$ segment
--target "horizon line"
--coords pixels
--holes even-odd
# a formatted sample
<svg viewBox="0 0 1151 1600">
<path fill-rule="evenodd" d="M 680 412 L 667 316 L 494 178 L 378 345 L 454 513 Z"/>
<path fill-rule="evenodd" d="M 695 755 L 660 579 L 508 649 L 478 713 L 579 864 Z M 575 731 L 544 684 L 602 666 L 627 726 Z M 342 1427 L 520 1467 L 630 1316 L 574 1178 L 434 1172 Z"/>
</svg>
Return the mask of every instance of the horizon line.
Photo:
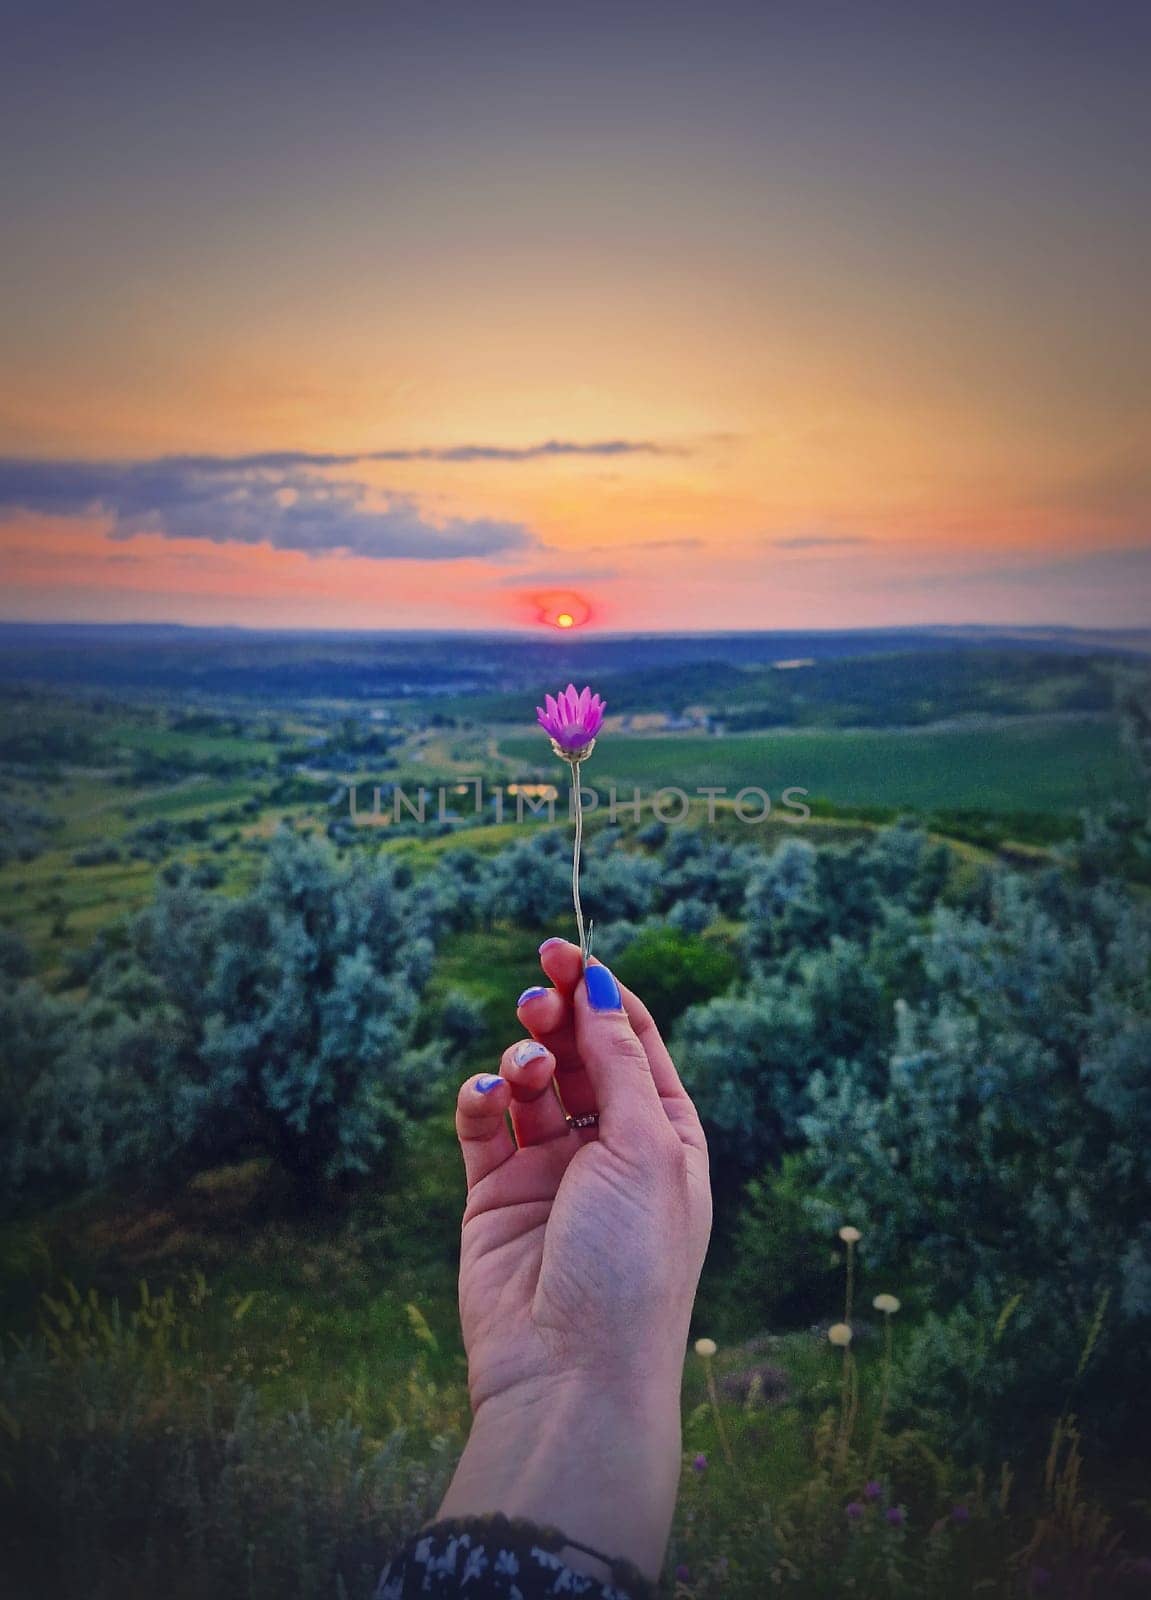
<svg viewBox="0 0 1151 1600">
<path fill-rule="evenodd" d="M 767 628 L 606 630 L 586 626 L 566 631 L 543 625 L 503 628 L 431 627 L 330 627 L 186 622 L 162 619 L 95 620 L 85 619 L 37 619 L 0 617 L 0 629 L 76 629 L 99 630 L 162 629 L 188 633 L 230 633 L 235 634 L 385 637 L 392 636 L 459 636 L 480 638 L 557 639 L 569 644 L 584 639 L 611 640 L 669 638 L 737 638 L 819 634 L 831 636 L 896 633 L 981 631 L 988 632 L 1123 634 L 1151 633 L 1151 622 L 1125 624 L 1089 624 L 1066 622 L 920 622 L 831 627 L 817 625 Z"/>
</svg>

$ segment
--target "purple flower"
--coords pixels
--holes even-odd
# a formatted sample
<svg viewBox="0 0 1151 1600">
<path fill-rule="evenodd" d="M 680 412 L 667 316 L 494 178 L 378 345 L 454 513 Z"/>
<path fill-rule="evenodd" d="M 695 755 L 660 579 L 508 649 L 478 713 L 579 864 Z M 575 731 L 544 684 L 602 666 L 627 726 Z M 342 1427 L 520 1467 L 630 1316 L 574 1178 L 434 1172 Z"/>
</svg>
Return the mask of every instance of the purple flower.
<svg viewBox="0 0 1151 1600">
<path fill-rule="evenodd" d="M 966 1524 L 970 1519 L 970 1512 L 969 1507 L 965 1504 L 960 1503 L 954 1506 L 951 1515 L 951 1520 L 957 1524 Z"/>
<path fill-rule="evenodd" d="M 861 1518 L 864 1514 L 865 1507 L 858 1501 L 852 1501 L 847 1504 L 845 1508 L 845 1513 L 850 1520 L 855 1521 Z"/>
<path fill-rule="evenodd" d="M 708 1459 L 705 1453 L 701 1452 L 694 1457 L 692 1464 L 693 1470 L 698 1473 L 703 1473 L 708 1468 Z"/>
<path fill-rule="evenodd" d="M 675 1568 L 675 1578 L 677 1582 L 687 1583 L 690 1582 L 690 1571 L 688 1567 L 681 1563 Z"/>
<path fill-rule="evenodd" d="M 866 1499 L 873 1501 L 879 1498 L 882 1492 L 882 1484 L 876 1480 L 870 1480 L 864 1487 L 864 1495 Z"/>
<path fill-rule="evenodd" d="M 893 1506 L 888 1508 L 885 1515 L 887 1523 L 894 1527 L 899 1527 L 903 1525 L 906 1519 L 904 1510 L 898 1506 Z"/>
<path fill-rule="evenodd" d="M 537 721 L 563 753 L 573 753 L 583 750 L 593 742 L 602 727 L 605 707 L 604 703 L 598 694 L 593 695 L 589 686 L 578 692 L 571 683 L 556 697 L 545 695 L 545 707 L 537 707 Z"/>
</svg>

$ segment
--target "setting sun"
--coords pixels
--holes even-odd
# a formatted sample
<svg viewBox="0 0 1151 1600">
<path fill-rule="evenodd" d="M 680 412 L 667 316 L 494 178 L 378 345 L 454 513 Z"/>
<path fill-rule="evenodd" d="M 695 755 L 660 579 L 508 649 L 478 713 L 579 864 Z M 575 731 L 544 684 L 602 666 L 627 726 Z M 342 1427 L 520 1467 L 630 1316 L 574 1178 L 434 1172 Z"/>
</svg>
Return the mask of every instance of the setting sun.
<svg viewBox="0 0 1151 1600">
<path fill-rule="evenodd" d="M 572 590 L 552 590 L 525 597 L 533 610 L 539 623 L 549 628 L 565 632 L 582 627 L 592 619 L 592 607 L 584 597 Z"/>
</svg>

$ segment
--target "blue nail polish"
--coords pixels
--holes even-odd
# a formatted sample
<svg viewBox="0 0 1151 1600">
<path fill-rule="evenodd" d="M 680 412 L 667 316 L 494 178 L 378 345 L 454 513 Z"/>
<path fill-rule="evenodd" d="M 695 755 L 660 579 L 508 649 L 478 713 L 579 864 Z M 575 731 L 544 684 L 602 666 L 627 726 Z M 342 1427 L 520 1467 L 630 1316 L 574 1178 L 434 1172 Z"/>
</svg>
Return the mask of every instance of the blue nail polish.
<svg viewBox="0 0 1151 1600">
<path fill-rule="evenodd" d="M 602 965 L 591 965 L 586 968 L 584 978 L 588 1000 L 592 1010 L 598 1012 L 622 1010 L 622 998 L 618 984 L 608 968 Z"/>
<path fill-rule="evenodd" d="M 522 1005 L 527 1001 L 543 995 L 547 992 L 546 988 L 539 986 L 533 986 L 526 989 L 519 997 L 517 1001 L 517 1007 Z"/>
<path fill-rule="evenodd" d="M 484 1075 L 477 1079 L 475 1085 L 476 1091 L 481 1094 L 487 1094 L 498 1086 L 503 1079 L 497 1075 Z"/>
<path fill-rule="evenodd" d="M 517 1066 L 522 1066 L 546 1056 L 547 1052 L 544 1046 L 534 1041 L 524 1041 L 515 1048 L 512 1059 Z"/>
</svg>

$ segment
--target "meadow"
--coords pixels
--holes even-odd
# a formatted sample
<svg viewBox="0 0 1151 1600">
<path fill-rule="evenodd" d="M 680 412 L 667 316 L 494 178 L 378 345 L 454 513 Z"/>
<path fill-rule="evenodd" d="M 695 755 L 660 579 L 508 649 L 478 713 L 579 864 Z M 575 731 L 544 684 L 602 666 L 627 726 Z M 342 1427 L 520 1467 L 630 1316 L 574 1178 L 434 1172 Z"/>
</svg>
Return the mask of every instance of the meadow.
<svg viewBox="0 0 1151 1600">
<path fill-rule="evenodd" d="M 810 797 L 847 808 L 876 806 L 910 811 L 979 810 L 989 813 L 1029 812 L 1063 814 L 1114 800 L 1130 802 L 1138 795 L 1138 776 L 1113 720 L 1033 718 L 1015 722 L 921 730 L 844 729 L 832 732 L 803 730 L 769 733 L 616 735 L 608 742 L 588 777 L 589 784 L 639 785 L 649 792 L 669 784 L 690 791 L 705 785 L 723 786 L 732 795 L 749 784 L 761 787 L 777 802 L 788 788 L 804 789 Z M 534 777 L 547 772 L 537 740 L 520 734 L 500 740 L 501 751 Z"/>
<path fill-rule="evenodd" d="M 366 1597 L 389 1547 L 435 1508 L 468 1424 L 453 1284 L 462 1184 L 451 1111 L 459 1079 L 491 1064 L 514 1028 L 513 997 L 534 977 L 536 944 L 570 922 L 566 828 L 537 821 L 353 826 L 349 785 L 556 777 L 540 739 L 483 720 L 484 695 L 362 698 L 345 692 L 330 648 L 311 692 L 190 699 L 186 689 L 14 684 L 0 706 L 0 1131 L 6 1220 L 0 1232 L 0 1565 L 13 1595 Z M 1029 664 L 1015 714 L 909 728 L 895 699 L 891 725 L 606 733 L 594 758 L 599 784 L 809 788 L 815 815 L 745 827 L 722 800 L 712 827 L 700 801 L 685 824 L 592 815 L 584 882 L 603 957 L 652 1000 L 700 1108 L 712 1149 L 717 1225 L 692 1329 L 718 1352 L 686 1356 L 683 1485 L 664 1586 L 677 1596 L 1118 1595 L 1146 1593 L 1151 1538 L 1145 1494 L 1148 1139 L 1143 1083 L 1151 1025 L 1145 695 L 1121 697 L 1138 668 L 1103 656 L 1087 671 Z M 882 659 L 827 676 L 882 699 L 915 677 Z M 299 1062 L 323 1059 L 333 1071 L 291 1125 L 281 1107 L 302 1093 Z M 1058 707 L 1087 680 L 1116 689 L 1112 709 Z M 963 660 L 931 667 L 936 692 L 950 702 L 973 671 Z M 292 982 L 293 1038 L 267 1009 Z M 675 663 L 638 695 L 659 712 Z M 316 981 L 294 973 L 300 938 L 314 948 Z M 400 970 L 417 1004 L 397 1008 L 387 978 Z M 841 1320 L 854 1328 L 849 1347 L 827 1338 Z M 277 644 L 304 677 L 306 650 Z"/>
</svg>

